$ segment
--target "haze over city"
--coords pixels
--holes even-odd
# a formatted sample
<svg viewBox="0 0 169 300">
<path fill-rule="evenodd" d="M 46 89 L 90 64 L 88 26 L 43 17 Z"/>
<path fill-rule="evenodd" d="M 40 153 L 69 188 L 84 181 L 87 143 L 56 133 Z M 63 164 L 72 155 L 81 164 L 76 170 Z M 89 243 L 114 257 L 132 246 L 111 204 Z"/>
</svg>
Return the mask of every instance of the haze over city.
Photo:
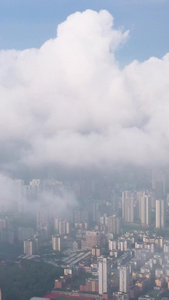
<svg viewBox="0 0 169 300">
<path fill-rule="evenodd" d="M 83 1 L 71 0 L 29 0 L 2 0 L 0 4 L 0 179 L 0 300 L 30 300 L 34 295 L 50 299 L 77 295 L 83 299 L 144 300 L 161 300 L 163 296 L 169 297 L 169 221 L 169 116 L 169 45 L 168 41 L 169 23 L 168 19 L 169 5 L 168 0 L 103 0 Z M 25 271 L 27 289 L 20 282 L 21 270 Z M 29 280 L 34 272 L 37 276 L 30 284 Z M 148 298 L 138 298 L 146 293 Z M 48 278 L 43 282 L 44 272 Z M 5 281 L 9 275 L 9 283 Z"/>
</svg>

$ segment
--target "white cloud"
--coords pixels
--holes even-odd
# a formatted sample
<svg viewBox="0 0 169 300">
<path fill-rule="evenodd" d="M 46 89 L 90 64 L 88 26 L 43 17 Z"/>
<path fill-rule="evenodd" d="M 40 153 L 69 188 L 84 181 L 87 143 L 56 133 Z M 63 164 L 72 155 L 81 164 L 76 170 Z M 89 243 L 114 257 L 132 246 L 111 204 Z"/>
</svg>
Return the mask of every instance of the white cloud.
<svg viewBox="0 0 169 300">
<path fill-rule="evenodd" d="M 0 141 L 3 145 L 3 158 L 1 162 L 3 166 L 15 163 L 17 151 L 17 162 L 24 165 L 35 166 L 40 166 L 57 163 L 70 166 L 90 167 L 95 166 L 108 166 L 119 163 L 150 164 L 168 163 L 169 135 L 169 120 L 168 116 L 169 106 L 169 88 L 168 84 L 169 72 L 169 53 L 162 59 L 152 58 L 142 63 L 135 61 L 121 70 L 115 58 L 115 53 L 120 45 L 126 41 L 129 35 L 129 31 L 123 32 L 113 27 L 113 17 L 106 11 L 95 12 L 88 10 L 82 13 L 78 12 L 68 17 L 66 21 L 59 25 L 56 38 L 49 40 L 39 49 L 30 49 L 23 51 L 0 51 L 0 88 L 1 98 L 0 121 Z M 13 147 L 10 151 L 11 140 Z"/>
</svg>

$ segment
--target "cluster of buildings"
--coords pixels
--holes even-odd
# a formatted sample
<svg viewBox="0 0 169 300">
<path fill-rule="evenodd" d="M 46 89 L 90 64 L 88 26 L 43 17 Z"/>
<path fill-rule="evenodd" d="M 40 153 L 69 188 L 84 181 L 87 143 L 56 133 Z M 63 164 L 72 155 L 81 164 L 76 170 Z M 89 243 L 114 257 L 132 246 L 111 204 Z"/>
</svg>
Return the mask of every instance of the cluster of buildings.
<svg viewBox="0 0 169 300">
<path fill-rule="evenodd" d="M 53 294 L 61 290 L 67 293 L 68 287 L 70 288 L 73 278 L 79 277 L 81 273 L 87 273 L 91 275 L 86 281 L 85 284 L 81 284 L 77 292 L 79 296 L 86 293 L 95 299 L 110 299 L 114 300 L 143 299 L 143 295 L 147 294 L 146 299 L 153 299 L 151 296 L 152 292 L 156 291 L 158 293 L 165 291 L 169 297 L 169 240 L 148 231 L 140 231 L 135 230 L 132 232 L 128 232 L 115 239 L 110 239 L 108 245 L 108 251 L 107 255 L 101 255 L 101 249 L 95 246 L 91 250 L 72 252 L 71 253 L 68 258 L 63 258 L 62 267 L 64 270 L 64 275 L 55 281 Z"/>
<path fill-rule="evenodd" d="M 169 205 L 169 197 L 166 191 L 166 181 L 165 172 L 156 169 L 152 175 L 152 186 L 148 189 L 126 189 L 120 185 L 112 188 L 109 181 L 102 197 L 95 199 L 85 192 L 84 184 L 79 187 L 77 182 L 72 184 L 74 194 L 83 196 L 82 200 L 67 206 L 68 209 L 61 212 L 59 206 L 63 205 L 58 200 L 58 194 L 61 200 L 64 192 L 64 184 L 55 180 L 46 180 L 34 179 L 26 186 L 22 180 L 16 181 L 19 200 L 15 208 L 16 214 L 24 214 L 26 210 L 33 213 L 35 221 L 32 225 L 26 226 L 21 224 L 13 230 L 11 224 L 10 215 L 0 217 L 0 242 L 23 243 L 23 250 L 24 258 L 39 257 L 46 247 L 55 258 L 59 254 L 59 262 L 56 258 L 53 264 L 61 266 L 64 270 L 64 276 L 54 282 L 55 290 L 65 290 L 70 289 L 73 278 L 82 271 L 92 275 L 85 283 L 79 285 L 79 293 L 92 293 L 94 299 L 112 299 L 117 300 L 136 299 L 143 295 L 153 288 L 168 290 L 169 274 L 169 239 L 165 236 L 168 228 L 167 218 Z M 53 204 L 49 206 L 43 199 L 44 195 L 52 195 Z M 21 198 L 25 196 L 32 201 L 31 209 Z M 93 186 L 93 194 L 96 191 Z M 56 196 L 56 204 L 54 200 Z"/>
</svg>

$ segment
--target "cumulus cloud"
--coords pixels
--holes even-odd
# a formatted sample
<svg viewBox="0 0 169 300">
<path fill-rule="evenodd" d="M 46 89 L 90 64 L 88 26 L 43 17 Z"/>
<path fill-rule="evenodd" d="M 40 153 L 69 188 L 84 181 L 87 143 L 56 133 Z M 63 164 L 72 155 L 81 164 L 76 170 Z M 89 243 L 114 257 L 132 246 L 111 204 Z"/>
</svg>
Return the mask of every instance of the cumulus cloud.
<svg viewBox="0 0 169 300">
<path fill-rule="evenodd" d="M 95 12 L 90 9 L 82 13 L 78 12 L 68 17 L 66 21 L 58 26 L 56 38 L 46 41 L 40 49 L 29 49 L 22 51 L 11 50 L 7 51 L 0 51 L 0 92 L 1 96 L 0 125 L 1 158 L 0 162 L 4 169 L 14 165 L 38 167 L 56 164 L 79 167 L 111 166 L 120 163 L 131 163 L 139 165 L 151 164 L 156 165 L 168 163 L 169 137 L 169 120 L 168 116 L 169 106 L 169 53 L 161 59 L 153 57 L 144 62 L 134 61 L 121 70 L 116 59 L 116 51 L 129 38 L 129 32 L 114 28 L 113 17 L 106 11 Z"/>
</svg>

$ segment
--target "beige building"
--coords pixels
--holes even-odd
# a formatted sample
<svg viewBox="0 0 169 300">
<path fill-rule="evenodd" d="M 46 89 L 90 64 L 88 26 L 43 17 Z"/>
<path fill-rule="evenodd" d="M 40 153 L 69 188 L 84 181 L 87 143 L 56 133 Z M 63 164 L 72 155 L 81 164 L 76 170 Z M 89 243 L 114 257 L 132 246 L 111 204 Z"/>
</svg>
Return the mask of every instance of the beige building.
<svg viewBox="0 0 169 300">
<path fill-rule="evenodd" d="M 70 230 L 69 227 L 69 223 L 68 221 L 56 218 L 54 220 L 54 225 L 55 233 L 56 231 L 59 235 L 68 234 L 69 234 Z"/>
<path fill-rule="evenodd" d="M 101 251 L 99 247 L 96 246 L 92 248 L 92 256 L 100 257 L 101 255 Z"/>
<path fill-rule="evenodd" d="M 165 204 L 164 200 L 160 199 L 162 200 L 156 200 L 156 228 L 160 229 L 164 229 L 165 225 Z"/>
<path fill-rule="evenodd" d="M 134 198 L 131 192 L 127 191 L 123 191 L 125 192 L 122 192 L 122 216 L 124 220 L 131 223 L 134 222 Z"/>
<path fill-rule="evenodd" d="M 119 270 L 119 291 L 125 293 L 127 293 L 128 295 L 129 291 L 129 270 L 128 266 L 121 266 Z"/>
<path fill-rule="evenodd" d="M 149 226 L 151 223 L 151 197 L 147 195 L 146 196 L 144 192 L 140 197 L 139 201 L 140 215 L 140 219 L 142 226 Z"/>
<path fill-rule="evenodd" d="M 99 266 L 98 270 L 99 278 L 99 295 L 103 295 L 104 293 L 108 293 L 109 291 L 110 286 L 111 282 L 111 275 L 110 277 L 111 271 L 111 261 L 109 259 L 102 257 L 100 257 L 99 260 Z"/>
<path fill-rule="evenodd" d="M 34 254 L 35 254 L 36 250 L 35 240 L 33 239 L 28 239 L 24 241 L 24 252 L 25 254 L 30 256 Z"/>
<path fill-rule="evenodd" d="M 115 215 L 108 217 L 107 220 L 107 224 L 108 232 L 113 234 L 118 235 L 120 234 L 121 225 L 120 218 Z"/>
<path fill-rule="evenodd" d="M 57 236 L 53 236 L 52 234 L 52 249 L 55 251 L 61 251 L 62 249 L 61 241 L 61 237 L 59 235 Z"/>
</svg>

